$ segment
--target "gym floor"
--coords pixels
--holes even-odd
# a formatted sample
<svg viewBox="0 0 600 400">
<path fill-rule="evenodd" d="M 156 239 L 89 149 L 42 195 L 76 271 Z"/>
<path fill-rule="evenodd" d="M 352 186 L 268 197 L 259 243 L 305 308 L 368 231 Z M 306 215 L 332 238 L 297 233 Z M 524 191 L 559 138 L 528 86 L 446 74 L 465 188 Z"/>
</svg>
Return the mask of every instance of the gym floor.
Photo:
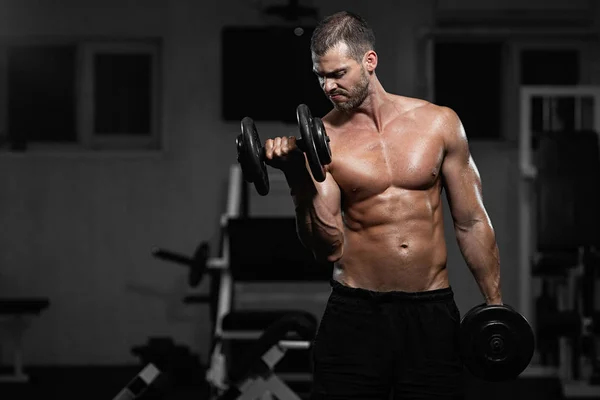
<svg viewBox="0 0 600 400">
<path fill-rule="evenodd" d="M 118 367 L 31 367 L 26 369 L 26 373 L 30 376 L 30 383 L 0 383 L 0 399 L 5 400 L 35 399 L 88 400 L 111 400 L 139 371 L 142 367 L 135 365 Z M 521 378 L 513 382 L 493 384 L 482 382 L 468 376 L 467 381 L 466 400 L 479 400 L 483 399 L 496 400 L 530 400 L 534 399 L 553 400 L 565 399 L 560 382 L 553 378 Z M 178 400 L 197 400 L 208 399 L 205 386 L 196 387 L 180 387 L 170 390 L 165 396 L 141 396 L 145 399 Z"/>
</svg>

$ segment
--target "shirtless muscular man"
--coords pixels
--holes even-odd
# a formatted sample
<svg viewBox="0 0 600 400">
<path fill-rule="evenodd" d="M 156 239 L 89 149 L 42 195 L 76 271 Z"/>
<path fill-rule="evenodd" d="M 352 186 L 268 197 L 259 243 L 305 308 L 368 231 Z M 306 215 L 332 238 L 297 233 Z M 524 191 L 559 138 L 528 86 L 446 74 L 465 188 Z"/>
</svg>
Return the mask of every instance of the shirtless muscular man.
<svg viewBox="0 0 600 400">
<path fill-rule="evenodd" d="M 313 399 L 454 399 L 462 396 L 462 366 L 458 347 L 460 318 L 446 269 L 447 253 L 444 235 L 441 193 L 445 189 L 460 250 L 482 293 L 487 304 L 502 304 L 498 250 L 492 225 L 482 202 L 481 181 L 470 151 L 463 126 L 453 110 L 423 101 L 386 92 L 375 73 L 378 61 L 373 33 L 363 18 L 350 12 L 339 12 L 321 20 L 311 39 L 313 67 L 324 92 L 335 107 L 323 119 L 334 159 L 326 168 L 326 181 L 319 183 L 312 178 L 302 152 L 297 149 L 294 137 L 279 137 L 265 141 L 266 164 L 284 171 L 295 206 L 299 239 L 318 259 L 334 263 L 331 291 L 313 347 L 314 375 Z"/>
</svg>

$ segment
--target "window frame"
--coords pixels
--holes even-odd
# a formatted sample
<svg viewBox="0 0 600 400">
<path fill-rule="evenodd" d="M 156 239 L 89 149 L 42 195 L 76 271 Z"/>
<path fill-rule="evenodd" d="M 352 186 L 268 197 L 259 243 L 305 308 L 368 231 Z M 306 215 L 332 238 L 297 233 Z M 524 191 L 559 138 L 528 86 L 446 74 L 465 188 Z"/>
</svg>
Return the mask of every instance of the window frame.
<svg viewBox="0 0 600 400">
<path fill-rule="evenodd" d="M 161 150 L 163 141 L 160 126 L 162 118 L 161 113 L 162 77 L 161 70 L 161 56 L 162 44 L 159 38 L 114 38 L 74 37 L 1 37 L 0 42 L 0 109 L 0 152 L 10 148 L 10 144 L 1 144 L 8 139 L 9 116 L 8 109 L 8 58 L 6 49 L 10 46 L 47 46 L 74 45 L 76 50 L 75 71 L 75 107 L 76 141 L 68 143 L 47 141 L 48 142 L 28 141 L 26 151 L 65 151 L 120 150 L 143 151 Z M 101 134 L 94 131 L 94 56 L 101 53 L 122 54 L 149 54 L 151 62 L 151 118 L 149 135 L 129 134 Z"/>
</svg>

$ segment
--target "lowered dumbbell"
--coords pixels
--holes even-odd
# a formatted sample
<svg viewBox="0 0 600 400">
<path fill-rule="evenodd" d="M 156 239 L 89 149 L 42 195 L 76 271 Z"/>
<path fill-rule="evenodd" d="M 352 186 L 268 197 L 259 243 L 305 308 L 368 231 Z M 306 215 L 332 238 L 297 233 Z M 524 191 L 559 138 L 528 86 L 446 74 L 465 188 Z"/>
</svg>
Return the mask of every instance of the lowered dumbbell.
<svg viewBox="0 0 600 400">
<path fill-rule="evenodd" d="M 465 366 L 474 376 L 487 381 L 504 381 L 517 378 L 521 372 L 523 372 L 530 362 L 534 353 L 535 343 L 533 331 L 527 320 L 519 313 L 508 305 L 489 305 L 481 304 L 468 311 L 461 321 L 460 338 L 462 360 Z"/>
<path fill-rule="evenodd" d="M 325 180 L 325 171 L 324 166 L 331 162 L 331 154 L 328 137 L 321 119 L 317 117 L 313 117 L 307 105 L 300 104 L 296 111 L 300 137 L 296 141 L 298 148 L 305 153 L 313 176 L 316 181 L 321 182 Z M 265 161 L 265 149 L 259 137 L 254 121 L 249 116 L 241 120 L 241 133 L 236 137 L 237 159 L 241 167 L 244 178 L 248 183 L 254 183 L 257 192 L 263 196 L 268 194 L 270 186 Z"/>
<path fill-rule="evenodd" d="M 192 258 L 174 252 L 156 247 L 151 250 L 154 257 L 179 264 L 189 268 L 188 279 L 188 284 L 192 287 L 197 287 L 201 282 L 205 275 L 209 258 L 209 247 L 207 242 L 201 242 L 196 248 Z"/>
</svg>

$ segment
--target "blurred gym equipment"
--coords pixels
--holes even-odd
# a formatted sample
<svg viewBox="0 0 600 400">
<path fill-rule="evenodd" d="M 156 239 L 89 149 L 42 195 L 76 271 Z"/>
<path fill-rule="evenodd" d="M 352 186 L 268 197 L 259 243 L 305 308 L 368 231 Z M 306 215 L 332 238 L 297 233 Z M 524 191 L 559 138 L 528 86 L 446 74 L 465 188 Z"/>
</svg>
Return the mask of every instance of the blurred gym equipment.
<svg viewBox="0 0 600 400">
<path fill-rule="evenodd" d="M 190 285 L 195 286 L 208 275 L 211 281 L 208 294 L 186 296 L 183 301 L 188 304 L 209 304 L 210 309 L 212 338 L 210 359 L 206 379 L 210 385 L 213 399 L 265 399 L 272 395 L 280 399 L 300 399 L 298 395 L 290 386 L 299 383 L 311 384 L 309 353 L 311 341 L 316 331 L 318 317 L 304 309 L 270 307 L 266 308 L 236 307 L 236 297 L 242 297 L 241 286 L 245 284 L 254 284 L 270 283 L 278 285 L 288 283 L 295 285 L 320 281 L 328 288 L 332 265 L 317 265 L 312 255 L 297 239 L 294 217 L 273 217 L 251 218 L 244 215 L 245 203 L 243 192 L 245 185 L 239 163 L 230 167 L 227 209 L 221 219 L 222 239 L 218 257 L 209 257 L 208 244 L 201 243 L 194 256 L 190 257 L 160 248 L 153 248 L 153 256 L 187 266 Z M 325 304 L 328 293 L 317 294 L 310 292 L 300 294 L 284 291 L 280 293 L 260 293 L 261 300 L 275 299 L 275 303 L 282 305 L 297 300 Z M 266 243 L 270 244 L 268 251 L 262 251 Z"/>
<path fill-rule="evenodd" d="M 160 375 L 162 373 L 152 364 L 147 364 L 112 400 L 133 400 L 142 396 Z"/>
<path fill-rule="evenodd" d="M 597 189 L 600 182 L 600 156 L 598 134 L 600 130 L 600 86 L 550 87 L 531 86 L 521 88 L 521 124 L 520 153 L 521 187 L 519 192 L 520 210 L 520 309 L 532 323 L 537 337 L 537 363 L 543 367 L 554 367 L 563 384 L 566 398 L 600 393 L 600 365 L 598 352 L 600 325 L 596 288 L 600 263 L 600 231 L 597 224 L 600 219 L 600 195 Z"/>
<path fill-rule="evenodd" d="M 0 298 L 0 337 L 3 341 L 11 344 L 13 349 L 13 374 L 0 375 L 0 382 L 27 382 L 29 378 L 24 371 L 23 348 L 23 337 L 25 332 L 29 326 L 32 318 L 39 316 L 42 311 L 49 307 L 50 303 L 47 298 Z"/>
</svg>

